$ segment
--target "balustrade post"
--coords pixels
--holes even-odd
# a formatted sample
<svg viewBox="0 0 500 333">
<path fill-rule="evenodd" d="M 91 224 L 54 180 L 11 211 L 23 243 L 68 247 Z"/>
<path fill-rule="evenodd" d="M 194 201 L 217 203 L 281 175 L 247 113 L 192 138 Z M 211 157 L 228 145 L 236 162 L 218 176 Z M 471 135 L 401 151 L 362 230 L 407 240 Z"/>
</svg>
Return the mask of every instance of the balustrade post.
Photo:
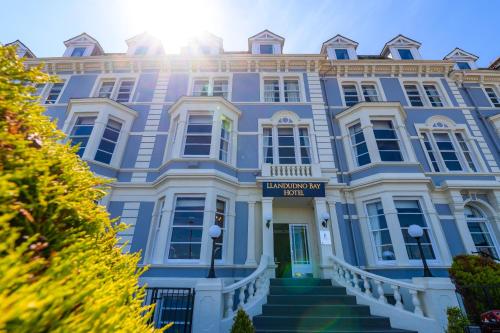
<svg viewBox="0 0 500 333">
<path fill-rule="evenodd" d="M 360 291 L 361 290 L 359 286 L 359 283 L 358 274 L 356 273 L 351 274 L 353 275 L 353 280 L 354 288 L 356 291 Z"/>
<path fill-rule="evenodd" d="M 245 292 L 246 286 L 241 286 L 243 287 L 239 288 L 239 299 L 238 308 L 243 308 L 243 306 L 245 303 Z"/>
<path fill-rule="evenodd" d="M 420 316 L 423 316 L 423 312 L 421 307 L 421 303 L 418 296 L 418 291 L 416 290 L 410 289 L 409 292 L 411 294 L 412 302 L 413 306 L 414 304 L 414 313 Z"/>
<path fill-rule="evenodd" d="M 393 290 L 393 295 L 395 299 L 396 302 L 395 305 L 397 308 L 402 309 L 403 307 L 401 300 L 401 295 L 399 289 L 400 289 L 399 286 L 395 285 L 391 285 L 391 287 Z"/>
<path fill-rule="evenodd" d="M 378 296 L 378 300 L 385 304 L 387 303 L 387 300 L 385 296 L 383 288 L 382 283 L 381 281 L 375 280 L 375 282 L 377 289 Z"/>
<path fill-rule="evenodd" d="M 234 298 L 235 290 L 231 291 L 226 294 L 226 298 L 225 315 L 226 318 L 232 316 L 233 312 Z"/>
<path fill-rule="evenodd" d="M 371 288 L 371 286 L 367 277 L 366 276 L 362 276 L 363 282 L 363 286 L 365 290 L 364 291 L 365 295 L 369 296 L 367 297 L 372 297 Z"/>
</svg>

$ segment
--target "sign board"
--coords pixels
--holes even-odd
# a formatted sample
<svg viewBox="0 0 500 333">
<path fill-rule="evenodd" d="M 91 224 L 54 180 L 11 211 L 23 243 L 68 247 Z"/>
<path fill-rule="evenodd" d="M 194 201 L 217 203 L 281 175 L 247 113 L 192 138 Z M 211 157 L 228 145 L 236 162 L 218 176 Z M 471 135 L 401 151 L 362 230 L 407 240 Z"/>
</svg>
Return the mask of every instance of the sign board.
<svg viewBox="0 0 500 333">
<path fill-rule="evenodd" d="M 328 230 L 320 230 L 320 241 L 322 245 L 331 245 L 331 239 L 330 234 Z"/>
<path fill-rule="evenodd" d="M 263 197 L 325 197 L 325 183 L 319 182 L 263 182 Z"/>
</svg>

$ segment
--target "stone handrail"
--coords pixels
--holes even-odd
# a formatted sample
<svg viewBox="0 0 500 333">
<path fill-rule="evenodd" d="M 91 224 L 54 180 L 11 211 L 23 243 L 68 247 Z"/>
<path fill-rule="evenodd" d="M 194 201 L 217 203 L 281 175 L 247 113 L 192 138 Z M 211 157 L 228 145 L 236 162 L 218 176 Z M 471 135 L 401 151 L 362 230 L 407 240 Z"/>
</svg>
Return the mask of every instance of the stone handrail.
<svg viewBox="0 0 500 333">
<path fill-rule="evenodd" d="M 261 258 L 260 263 L 256 270 L 250 275 L 247 277 L 222 289 L 223 303 L 223 319 L 230 318 L 234 315 L 234 307 L 246 309 L 248 306 L 252 306 L 256 302 L 267 296 L 270 276 L 268 275 L 269 259 L 267 256 L 263 255 Z M 234 302 L 235 295 L 237 296 L 235 305 Z"/>
<path fill-rule="evenodd" d="M 400 310 L 406 311 L 420 317 L 427 317 L 423 312 L 420 299 L 425 290 L 423 287 L 413 284 L 387 278 L 362 270 L 343 261 L 336 257 L 330 257 L 333 264 L 333 280 L 346 288 L 358 296 L 373 301 L 394 307 Z M 411 296 L 411 300 L 413 307 L 412 311 L 403 307 L 401 290 L 406 290 Z M 384 285 L 392 289 L 392 293 L 395 301 L 394 305 L 389 304 L 384 293 Z M 374 285 L 375 293 L 372 290 Z"/>
</svg>

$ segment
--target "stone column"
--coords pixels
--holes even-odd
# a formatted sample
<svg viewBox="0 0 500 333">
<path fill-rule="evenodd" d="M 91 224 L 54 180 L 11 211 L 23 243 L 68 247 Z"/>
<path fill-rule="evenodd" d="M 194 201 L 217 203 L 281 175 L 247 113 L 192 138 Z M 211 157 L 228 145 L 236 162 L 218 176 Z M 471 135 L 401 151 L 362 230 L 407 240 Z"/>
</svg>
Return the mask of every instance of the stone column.
<svg viewBox="0 0 500 333">
<path fill-rule="evenodd" d="M 463 198 L 459 190 L 454 190 L 449 192 L 450 199 L 451 203 L 451 208 L 456 224 L 458 230 L 465 249 L 466 253 L 471 253 L 477 250 L 476 248 L 469 230 L 468 228 L 466 219 L 464 213 L 464 203 Z"/>
<path fill-rule="evenodd" d="M 323 218 L 323 213 L 328 212 L 325 198 L 314 198 L 314 202 L 316 227 L 316 231 L 319 242 L 318 246 L 319 246 L 320 267 L 322 273 L 322 277 L 327 277 L 331 276 L 324 271 L 330 266 L 329 257 L 333 255 L 332 246 L 331 244 L 321 244 L 321 231 L 327 231 L 329 234 L 330 232 L 329 226 L 331 225 L 331 220 L 328 221 L 326 229 L 322 226 Z"/>
<path fill-rule="evenodd" d="M 248 201 L 248 220 L 247 243 L 247 256 L 245 264 L 248 265 L 256 265 L 255 254 L 255 236 L 256 238 L 255 231 L 255 201 Z"/>
<path fill-rule="evenodd" d="M 331 225 L 333 247 L 335 256 L 340 259 L 344 261 L 344 255 L 343 250 L 340 230 L 338 218 L 336 208 L 336 201 L 329 199 L 327 199 L 329 209 L 329 213 L 330 217 L 329 225 Z"/>
<path fill-rule="evenodd" d="M 273 218 L 272 212 L 273 214 L 273 208 L 272 206 L 273 198 L 262 198 L 262 224 L 263 222 L 262 230 L 263 234 L 262 241 L 263 254 L 268 256 L 274 263 L 274 255 L 273 232 L 273 220 L 271 217 L 271 222 L 268 229 L 266 226 L 267 221 L 266 220 L 266 216 L 268 215 Z"/>
</svg>

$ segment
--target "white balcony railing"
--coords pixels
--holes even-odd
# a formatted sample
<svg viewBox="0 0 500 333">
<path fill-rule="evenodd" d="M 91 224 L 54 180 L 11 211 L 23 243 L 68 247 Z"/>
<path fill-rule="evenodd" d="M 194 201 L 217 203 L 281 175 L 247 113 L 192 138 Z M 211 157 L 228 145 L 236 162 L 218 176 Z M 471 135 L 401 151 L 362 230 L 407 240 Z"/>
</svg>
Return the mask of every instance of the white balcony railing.
<svg viewBox="0 0 500 333">
<path fill-rule="evenodd" d="M 262 169 L 262 177 L 285 178 L 304 178 L 321 177 L 321 170 L 319 165 L 315 164 L 305 164 L 301 165 L 297 164 L 263 164 Z"/>
</svg>

